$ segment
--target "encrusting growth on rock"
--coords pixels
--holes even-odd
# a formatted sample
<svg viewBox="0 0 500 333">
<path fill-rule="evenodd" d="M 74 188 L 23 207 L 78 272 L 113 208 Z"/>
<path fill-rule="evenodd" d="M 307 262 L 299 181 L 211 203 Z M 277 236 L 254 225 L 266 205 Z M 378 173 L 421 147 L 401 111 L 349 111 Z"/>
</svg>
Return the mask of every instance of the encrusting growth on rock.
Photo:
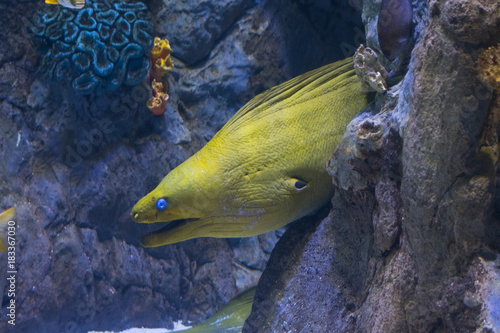
<svg viewBox="0 0 500 333">
<path fill-rule="evenodd" d="M 479 55 L 478 62 L 478 72 L 481 79 L 487 86 L 495 90 L 489 109 L 487 120 L 485 122 L 481 140 L 481 146 L 477 158 L 483 168 L 483 172 L 492 180 L 496 180 L 495 176 L 500 162 L 499 158 L 500 154 L 499 133 L 498 125 L 500 121 L 500 43 L 486 49 Z"/>
<path fill-rule="evenodd" d="M 387 88 L 386 79 L 388 76 L 386 69 L 381 65 L 375 52 L 371 48 L 367 48 L 362 45 L 359 46 L 354 56 L 354 68 L 358 77 L 360 80 L 363 91 L 368 92 L 375 91 L 379 93 L 384 93 L 388 90 Z"/>
<path fill-rule="evenodd" d="M 495 46 L 490 47 L 481 53 L 478 59 L 478 69 L 481 79 L 492 88 L 500 92 L 500 43 Z"/>
</svg>

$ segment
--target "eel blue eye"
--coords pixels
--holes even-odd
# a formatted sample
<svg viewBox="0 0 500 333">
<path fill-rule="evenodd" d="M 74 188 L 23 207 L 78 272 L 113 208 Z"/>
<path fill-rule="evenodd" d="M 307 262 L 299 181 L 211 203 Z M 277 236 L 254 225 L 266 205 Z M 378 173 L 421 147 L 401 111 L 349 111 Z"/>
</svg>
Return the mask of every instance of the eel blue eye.
<svg viewBox="0 0 500 333">
<path fill-rule="evenodd" d="M 156 202 L 156 206 L 158 210 L 163 210 L 167 207 L 167 203 L 165 199 L 161 198 Z"/>
</svg>

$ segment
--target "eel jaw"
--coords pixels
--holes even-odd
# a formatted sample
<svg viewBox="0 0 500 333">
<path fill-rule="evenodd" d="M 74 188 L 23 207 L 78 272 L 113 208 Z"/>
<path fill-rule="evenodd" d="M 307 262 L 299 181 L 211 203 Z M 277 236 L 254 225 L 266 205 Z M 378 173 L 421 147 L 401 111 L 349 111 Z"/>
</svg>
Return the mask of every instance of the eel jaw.
<svg viewBox="0 0 500 333">
<path fill-rule="evenodd" d="M 156 231 L 147 234 L 141 237 L 141 245 L 144 247 L 157 247 L 176 243 L 193 238 L 198 236 L 186 237 L 190 235 L 186 231 L 193 228 L 189 228 L 189 223 L 194 223 L 197 219 L 184 219 L 182 220 L 178 220 L 167 222 L 169 224 Z"/>
<path fill-rule="evenodd" d="M 221 216 L 217 217 L 212 217 L 196 218 L 181 220 L 177 220 L 165 227 L 155 232 L 146 235 L 141 238 L 141 245 L 145 247 L 155 247 L 172 244 L 199 237 L 231 238 L 238 237 L 248 237 L 253 236 L 276 229 L 274 225 L 270 228 L 260 223 L 260 217 L 252 216 L 245 217 L 235 216 Z"/>
</svg>

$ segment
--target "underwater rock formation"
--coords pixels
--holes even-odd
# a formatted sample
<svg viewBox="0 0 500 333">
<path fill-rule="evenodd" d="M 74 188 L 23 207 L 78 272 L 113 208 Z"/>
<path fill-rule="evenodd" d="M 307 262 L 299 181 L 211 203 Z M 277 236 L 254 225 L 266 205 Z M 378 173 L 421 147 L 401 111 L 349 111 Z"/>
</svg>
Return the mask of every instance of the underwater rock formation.
<svg viewBox="0 0 500 333">
<path fill-rule="evenodd" d="M 196 65 L 200 61 L 208 56 L 220 40 L 237 22 L 241 17 L 245 15 L 246 11 L 255 5 L 254 0 L 232 0 L 206 1 L 201 4 L 196 0 L 183 1 L 181 6 L 176 0 L 166 0 L 163 7 L 158 13 L 156 17 L 156 22 L 160 34 L 167 36 L 175 48 L 173 55 L 190 66 Z M 180 33 L 171 33 L 175 31 Z"/>
<path fill-rule="evenodd" d="M 150 15 L 145 4 L 141 2 L 127 3 L 117 0 L 87 0 L 85 8 L 75 11 L 59 6 L 45 6 L 36 13 L 33 18 L 33 25 L 30 30 L 33 35 L 33 44 L 43 57 L 39 70 L 44 79 L 62 81 L 72 86 L 75 91 L 81 94 L 89 94 L 101 88 L 114 90 L 122 85 L 133 86 L 143 82 L 149 70 L 149 50 L 151 49 L 153 28 Z"/>
<path fill-rule="evenodd" d="M 380 113 L 366 112 L 354 119 L 327 167 L 336 188 L 329 217 L 297 222 L 279 241 L 259 282 L 252 311 L 242 332 L 331 332 L 333 326 L 335 332 L 500 332 L 500 301 L 498 292 L 500 283 L 500 225 L 498 199 L 500 191 L 497 147 L 500 122 L 498 102 L 492 99 L 492 90 L 478 78 L 477 56 L 489 45 L 497 45 L 500 3 L 496 0 L 470 1 L 429 1 L 413 1 L 417 26 L 416 31 L 417 42 L 409 60 L 408 70 L 401 82 L 379 97 L 375 109 Z M 375 1 L 365 0 L 366 22 L 375 22 Z M 469 38 L 469 34 L 481 36 L 482 45 Z M 376 46 L 373 37 L 368 36 L 367 45 Z M 486 145 L 494 151 L 484 155 Z"/>
</svg>

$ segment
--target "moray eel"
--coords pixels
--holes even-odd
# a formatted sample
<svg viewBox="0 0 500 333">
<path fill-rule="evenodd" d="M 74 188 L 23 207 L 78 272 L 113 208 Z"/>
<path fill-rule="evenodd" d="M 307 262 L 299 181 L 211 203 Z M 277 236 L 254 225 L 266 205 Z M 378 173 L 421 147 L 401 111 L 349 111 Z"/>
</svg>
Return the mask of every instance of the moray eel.
<svg viewBox="0 0 500 333">
<path fill-rule="evenodd" d="M 250 314 L 252 306 L 256 288 L 252 287 L 235 297 L 220 309 L 211 317 L 201 324 L 189 329 L 178 331 L 185 333 L 241 333 L 245 321 Z"/>
<path fill-rule="evenodd" d="M 174 225 L 142 237 L 141 242 L 144 247 L 155 247 L 179 242 L 198 237 L 217 237 L 221 238 L 253 236 L 277 229 L 296 219 L 311 213 L 328 202 L 333 194 L 333 184 L 325 169 L 327 161 L 334 151 L 350 120 L 372 101 L 369 95 L 363 92 L 354 71 L 352 57 L 306 73 L 271 89 L 257 96 L 244 105 L 203 148 L 165 176 L 158 186 L 132 207 L 131 218 L 140 224 L 181 220 Z"/>
</svg>

